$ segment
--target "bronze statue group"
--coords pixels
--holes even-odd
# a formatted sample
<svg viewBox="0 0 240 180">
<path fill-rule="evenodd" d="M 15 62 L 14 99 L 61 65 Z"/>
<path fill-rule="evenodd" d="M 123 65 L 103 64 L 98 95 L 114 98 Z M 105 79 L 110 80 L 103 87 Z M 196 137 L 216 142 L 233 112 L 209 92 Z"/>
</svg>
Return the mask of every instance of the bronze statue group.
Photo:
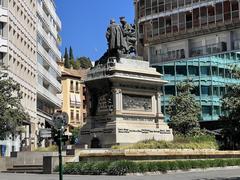
<svg viewBox="0 0 240 180">
<path fill-rule="evenodd" d="M 125 17 L 120 17 L 120 24 L 117 24 L 113 18 L 112 20 L 111 18 L 109 27 L 107 29 L 106 36 L 108 44 L 108 49 L 106 53 L 98 60 L 100 61 L 96 61 L 95 65 L 100 64 L 105 64 L 108 58 L 110 57 L 114 57 L 118 59 L 119 61 L 120 57 L 125 56 L 132 54 L 136 55 L 136 33 L 135 26 L 127 23 Z"/>
</svg>

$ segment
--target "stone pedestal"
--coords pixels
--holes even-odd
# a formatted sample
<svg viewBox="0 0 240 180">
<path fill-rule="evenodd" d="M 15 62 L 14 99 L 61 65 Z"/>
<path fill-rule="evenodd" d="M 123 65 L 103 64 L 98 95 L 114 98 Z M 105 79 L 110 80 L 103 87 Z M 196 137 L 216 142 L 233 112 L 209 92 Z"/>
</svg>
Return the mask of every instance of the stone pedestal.
<svg viewBox="0 0 240 180">
<path fill-rule="evenodd" d="M 116 144 L 127 144 L 150 139 L 171 141 L 173 138 L 172 131 L 163 120 L 163 115 L 161 111 L 161 87 L 167 81 L 161 80 L 161 75 L 154 68 L 150 68 L 148 62 L 124 58 L 121 58 L 118 63 L 115 58 L 110 58 L 106 64 L 100 64 L 94 67 L 88 74 L 86 81 L 86 85 L 89 97 L 88 102 L 89 101 L 87 123 L 80 131 L 80 141 L 82 145 L 87 144 L 91 147 L 109 147 Z"/>
</svg>

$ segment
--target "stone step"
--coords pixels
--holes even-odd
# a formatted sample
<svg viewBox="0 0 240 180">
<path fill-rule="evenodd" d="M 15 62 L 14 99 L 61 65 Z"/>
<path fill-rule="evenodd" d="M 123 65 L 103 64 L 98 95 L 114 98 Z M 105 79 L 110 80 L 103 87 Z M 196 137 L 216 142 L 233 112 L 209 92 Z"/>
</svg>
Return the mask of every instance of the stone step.
<svg viewBox="0 0 240 180">
<path fill-rule="evenodd" d="M 25 169 L 30 168 L 43 168 L 43 165 L 14 165 L 13 168 L 27 168 Z"/>
<path fill-rule="evenodd" d="M 43 166 L 41 165 L 14 165 L 13 168 L 8 168 L 6 172 L 5 170 L 5 173 L 28 173 L 35 174 L 39 174 L 43 173 Z"/>
<path fill-rule="evenodd" d="M 35 174 L 42 174 L 43 172 L 43 170 L 22 170 L 10 169 L 6 171 L 1 172 L 4 173 L 20 173 Z"/>
</svg>

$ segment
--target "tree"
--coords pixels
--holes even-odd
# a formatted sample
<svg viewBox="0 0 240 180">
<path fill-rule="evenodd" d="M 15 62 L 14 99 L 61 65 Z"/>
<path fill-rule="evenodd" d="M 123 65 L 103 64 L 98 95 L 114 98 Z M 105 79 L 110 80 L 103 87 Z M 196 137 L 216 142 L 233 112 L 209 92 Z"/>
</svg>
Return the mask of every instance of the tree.
<svg viewBox="0 0 240 180">
<path fill-rule="evenodd" d="M 22 124 L 24 120 L 28 121 L 30 120 L 29 116 L 24 110 L 21 104 L 22 94 L 20 90 L 20 85 L 7 76 L 7 74 L 5 73 L 0 72 L 0 139 L 2 140 L 4 139 L 11 134 L 15 135 L 20 128 L 19 128 Z"/>
<path fill-rule="evenodd" d="M 78 58 L 77 61 L 79 61 L 81 69 L 82 68 L 87 69 L 92 67 L 92 64 L 90 59 L 86 57 L 83 56 L 83 57 Z"/>
<path fill-rule="evenodd" d="M 225 114 L 219 118 L 223 125 L 221 133 L 224 146 L 224 149 L 240 149 L 240 100 L 240 85 L 229 85 L 231 86 L 227 86 L 227 91 L 228 93 L 223 96 L 222 101 L 222 109 L 224 110 Z"/>
<path fill-rule="evenodd" d="M 70 141 L 71 144 L 77 144 L 79 140 L 79 137 L 80 127 L 76 127 L 78 128 L 74 128 L 70 131 L 72 134 Z"/>
<path fill-rule="evenodd" d="M 69 57 L 71 68 L 72 66 L 75 70 L 75 62 L 74 58 L 73 51 L 72 47 L 70 45 L 69 53 Z"/>
<path fill-rule="evenodd" d="M 177 85 L 177 94 L 176 96 L 172 96 L 169 103 L 169 108 L 168 106 L 167 112 L 170 116 L 170 121 L 169 125 L 173 130 L 175 134 L 178 134 L 186 136 L 187 135 L 193 135 L 200 132 L 200 124 L 199 126 L 200 113 L 201 109 L 199 104 L 196 101 L 194 97 L 191 93 L 194 87 L 189 83 L 185 83 L 185 82 Z"/>
<path fill-rule="evenodd" d="M 66 68 L 70 68 L 71 66 L 69 60 L 68 52 L 67 48 L 65 48 L 64 61 L 64 67 Z"/>
</svg>

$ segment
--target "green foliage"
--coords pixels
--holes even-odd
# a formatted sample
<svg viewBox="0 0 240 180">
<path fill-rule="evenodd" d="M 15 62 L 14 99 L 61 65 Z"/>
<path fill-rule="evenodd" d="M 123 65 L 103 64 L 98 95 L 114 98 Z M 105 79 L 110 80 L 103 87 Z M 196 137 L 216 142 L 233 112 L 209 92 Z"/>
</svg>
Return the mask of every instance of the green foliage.
<svg viewBox="0 0 240 180">
<path fill-rule="evenodd" d="M 186 171 L 192 169 L 200 168 L 204 169 L 212 167 L 238 166 L 240 165 L 240 159 L 217 159 L 195 160 L 187 160 L 165 161 L 152 161 L 144 162 L 128 161 L 124 160 L 120 161 L 114 161 L 92 162 L 69 163 L 64 166 L 64 174 L 70 174 L 93 175 L 99 175 L 103 174 L 112 175 L 125 175 L 128 173 L 134 173 L 159 172 L 166 173 L 167 171 L 174 170 L 182 170 Z"/>
<path fill-rule="evenodd" d="M 30 120 L 29 116 L 24 110 L 21 104 L 22 94 L 21 90 L 20 89 L 20 85 L 14 81 L 5 73 L 0 72 L 0 139 L 5 139 L 7 135 L 13 134 L 13 135 L 17 133 L 17 131 L 21 131 L 21 128 L 19 128 L 22 124 L 23 120 L 28 121 Z"/>
<path fill-rule="evenodd" d="M 193 136 L 182 136 L 176 135 L 173 142 L 160 141 L 150 140 L 144 141 L 134 144 L 122 146 L 114 146 L 111 148 L 116 149 L 218 149 L 218 145 L 216 141 L 214 136 L 207 135 Z"/>
<path fill-rule="evenodd" d="M 80 127 L 76 128 L 74 128 L 70 131 L 72 134 L 70 141 L 71 144 L 76 144 L 79 137 Z"/>
<path fill-rule="evenodd" d="M 240 101 L 240 85 L 233 85 L 227 87 L 227 91 L 228 93 L 223 97 L 222 102 L 223 100 L 222 106 L 225 111 L 225 115 L 221 117 L 220 118 L 220 119 L 223 123 L 223 128 L 221 134 L 223 138 L 224 149 L 240 149 Z"/>
<path fill-rule="evenodd" d="M 71 67 L 69 59 L 68 51 L 66 47 L 65 49 L 64 60 L 64 67 L 66 68 L 70 68 Z"/>
<path fill-rule="evenodd" d="M 69 59 L 72 60 L 73 59 L 74 60 L 73 50 L 71 46 L 70 45 L 69 54 Z"/>
<path fill-rule="evenodd" d="M 69 59 L 71 67 L 74 67 L 72 68 L 76 69 L 74 55 L 73 54 L 73 50 L 71 46 L 70 45 L 69 52 Z"/>
<path fill-rule="evenodd" d="M 117 161 L 110 163 L 110 164 L 107 169 L 107 174 L 110 175 L 124 175 L 129 172 L 136 173 L 134 172 L 138 172 L 137 168 L 137 164 L 132 161 L 128 161 L 122 160 L 124 161 Z"/>
<path fill-rule="evenodd" d="M 53 146 L 45 147 L 40 147 L 34 150 L 36 152 L 54 152 L 58 151 L 58 147 L 55 145 L 51 145 Z"/>
<path fill-rule="evenodd" d="M 91 60 L 89 58 L 85 57 L 81 57 L 76 60 L 79 61 L 80 65 L 81 68 L 86 69 L 93 67 L 92 66 Z"/>
<path fill-rule="evenodd" d="M 75 60 L 74 55 L 72 47 L 70 45 L 69 51 L 69 53 L 67 48 L 65 48 L 64 60 L 65 58 L 64 63 L 64 67 L 67 68 L 71 68 L 71 67 L 76 70 L 79 70 L 80 68 L 87 69 L 92 67 L 92 64 L 90 59 L 86 57 L 80 57 L 76 59 Z"/>
<path fill-rule="evenodd" d="M 177 96 L 172 96 L 169 103 L 169 107 L 167 110 L 167 114 L 171 115 L 170 116 L 170 121 L 169 126 L 173 129 L 174 133 L 174 134 L 187 135 L 194 135 L 200 133 L 200 127 L 199 123 L 200 111 L 201 111 L 200 106 L 195 100 L 194 96 L 190 92 L 193 88 L 193 86 L 189 83 L 181 83 L 177 85 L 177 88 L 178 92 Z"/>
</svg>

